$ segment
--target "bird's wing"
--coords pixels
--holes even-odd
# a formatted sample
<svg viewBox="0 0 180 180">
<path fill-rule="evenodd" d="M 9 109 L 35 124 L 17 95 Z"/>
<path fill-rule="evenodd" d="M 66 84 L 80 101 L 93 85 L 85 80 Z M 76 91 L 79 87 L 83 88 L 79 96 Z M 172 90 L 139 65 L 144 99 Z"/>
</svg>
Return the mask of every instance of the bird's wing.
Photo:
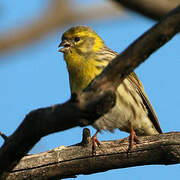
<svg viewBox="0 0 180 180">
<path fill-rule="evenodd" d="M 159 133 L 162 133 L 162 131 L 160 127 L 160 125 L 158 121 L 158 119 L 153 109 L 151 104 L 148 99 L 146 95 L 143 87 L 142 84 L 135 73 L 136 72 L 133 72 L 127 77 L 134 87 L 138 92 L 140 95 L 148 111 L 148 115 L 154 126 Z"/>
<path fill-rule="evenodd" d="M 137 91 L 141 97 L 143 101 L 143 102 L 146 107 L 148 111 L 148 115 L 154 126 L 159 133 L 162 133 L 162 130 L 161 130 L 159 122 L 155 112 L 154 111 L 151 104 L 148 99 L 148 97 L 147 97 L 142 84 L 141 81 L 140 81 L 135 73 L 136 72 L 133 72 L 126 78 L 130 81 L 133 86 Z M 118 53 L 106 47 L 107 52 L 108 51 L 115 56 L 119 54 Z M 114 58 L 110 58 L 111 61 Z"/>
</svg>

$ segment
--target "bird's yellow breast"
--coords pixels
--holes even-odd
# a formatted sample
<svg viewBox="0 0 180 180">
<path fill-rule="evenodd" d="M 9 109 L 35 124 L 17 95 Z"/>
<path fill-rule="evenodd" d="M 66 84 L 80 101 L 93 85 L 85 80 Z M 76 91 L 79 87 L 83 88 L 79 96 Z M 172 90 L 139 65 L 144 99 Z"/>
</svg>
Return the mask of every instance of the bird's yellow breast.
<svg viewBox="0 0 180 180">
<path fill-rule="evenodd" d="M 72 48 L 71 51 L 64 55 L 67 65 L 69 74 L 70 85 L 71 89 L 71 93 L 76 92 L 82 91 L 97 75 L 101 73 L 102 69 L 96 67 L 99 65 L 99 62 L 95 61 L 92 57 L 88 59 L 84 56 L 77 53 L 75 49 Z"/>
</svg>

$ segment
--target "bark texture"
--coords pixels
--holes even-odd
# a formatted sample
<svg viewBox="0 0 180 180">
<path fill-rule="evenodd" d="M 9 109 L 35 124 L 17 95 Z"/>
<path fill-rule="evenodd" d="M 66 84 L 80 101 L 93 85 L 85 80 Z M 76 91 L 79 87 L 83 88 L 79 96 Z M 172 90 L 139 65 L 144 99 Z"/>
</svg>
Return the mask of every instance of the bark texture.
<svg viewBox="0 0 180 180">
<path fill-rule="evenodd" d="M 129 143 L 128 138 L 122 140 L 108 141 L 101 142 L 101 147 L 96 149 L 96 155 L 93 155 L 92 149 L 92 145 L 90 135 L 88 129 L 84 129 L 83 141 L 80 143 L 69 147 L 61 146 L 52 150 L 38 154 L 25 156 L 20 162 L 13 170 L 10 174 L 7 179 L 10 180 L 26 180 L 24 179 L 33 180 L 57 179 L 64 178 L 75 177 L 80 174 L 90 174 L 98 172 L 102 172 L 113 169 L 130 167 L 135 166 L 149 165 L 156 164 L 166 165 L 180 163 L 180 132 L 173 132 L 154 136 L 138 137 L 140 143 L 135 145 L 132 151 L 128 151 Z"/>
</svg>

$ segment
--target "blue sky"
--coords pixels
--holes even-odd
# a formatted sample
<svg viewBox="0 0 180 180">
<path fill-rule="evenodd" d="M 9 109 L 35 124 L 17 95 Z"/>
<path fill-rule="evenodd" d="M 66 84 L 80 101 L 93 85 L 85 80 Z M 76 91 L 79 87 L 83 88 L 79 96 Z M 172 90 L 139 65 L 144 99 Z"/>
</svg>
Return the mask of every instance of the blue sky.
<svg viewBox="0 0 180 180">
<path fill-rule="evenodd" d="M 60 29 L 37 42 L 31 45 L 26 46 L 18 51 L 10 51 L 6 54 L 0 55 L 0 81 L 1 85 L 0 92 L 0 107 L 1 111 L 0 116 L 0 130 L 10 136 L 22 121 L 26 114 L 35 109 L 65 102 L 70 96 L 67 70 L 62 54 L 58 53 L 58 45 L 63 31 Z M 180 125 L 178 117 L 179 113 L 180 91 L 179 75 L 180 61 L 179 47 L 180 41 L 179 35 L 169 42 L 150 57 L 146 62 L 136 69 L 136 71 L 144 86 L 147 94 L 158 116 L 163 132 L 180 131 Z M 99 22 L 83 22 L 82 24 L 91 26 L 104 40 L 107 45 L 115 51 L 120 52 L 124 49 L 144 32 L 150 28 L 155 22 L 131 12 L 125 19 L 118 17 L 111 20 Z M 22 0 L 17 1 L 7 0 L 0 2 L 1 11 L 0 18 L 0 37 L 1 33 L 10 31 L 13 27 L 25 24 L 31 19 L 35 17 L 46 8 L 48 1 L 42 0 L 32 0 L 28 3 Z M 174 179 L 180 176 L 179 165 L 163 166 L 156 165 L 152 166 L 145 166 L 114 170 L 87 176 L 78 176 L 79 179 L 97 179 L 101 178 L 126 179 L 144 180 L 161 179 L 165 180 Z M 78 127 L 62 132 L 53 134 L 43 138 L 31 151 L 31 153 L 37 153 L 51 149 L 61 145 L 71 145 L 81 141 L 82 128 Z M 128 134 L 116 130 L 114 134 L 106 132 L 99 136 L 99 140 L 119 139 L 127 136 Z M 90 127 L 92 134 L 96 131 Z M 0 139 L 0 145 L 4 142 Z"/>
</svg>

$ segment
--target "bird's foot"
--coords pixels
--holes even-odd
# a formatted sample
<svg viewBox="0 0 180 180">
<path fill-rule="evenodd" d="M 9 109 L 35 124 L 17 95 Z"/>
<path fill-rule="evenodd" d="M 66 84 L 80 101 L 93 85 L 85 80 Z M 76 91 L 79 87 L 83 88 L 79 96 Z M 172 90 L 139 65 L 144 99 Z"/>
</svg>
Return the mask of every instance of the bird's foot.
<svg viewBox="0 0 180 180">
<path fill-rule="evenodd" d="M 135 132 L 132 134 L 130 134 L 129 139 L 129 151 L 132 151 L 134 148 L 134 144 L 135 146 L 134 141 L 136 144 L 140 143 L 140 142 L 138 138 L 135 133 Z"/>
<path fill-rule="evenodd" d="M 97 135 L 99 131 L 95 131 L 97 132 L 92 136 L 91 141 L 92 139 L 92 154 L 95 155 L 96 155 L 96 147 L 98 146 L 100 149 L 101 145 L 101 144 L 97 137 Z"/>
<path fill-rule="evenodd" d="M 129 151 L 132 151 L 134 147 L 134 142 L 138 143 L 137 144 L 141 142 L 137 139 L 139 138 L 137 137 L 132 125 L 130 125 L 130 130 L 129 143 Z"/>
</svg>

